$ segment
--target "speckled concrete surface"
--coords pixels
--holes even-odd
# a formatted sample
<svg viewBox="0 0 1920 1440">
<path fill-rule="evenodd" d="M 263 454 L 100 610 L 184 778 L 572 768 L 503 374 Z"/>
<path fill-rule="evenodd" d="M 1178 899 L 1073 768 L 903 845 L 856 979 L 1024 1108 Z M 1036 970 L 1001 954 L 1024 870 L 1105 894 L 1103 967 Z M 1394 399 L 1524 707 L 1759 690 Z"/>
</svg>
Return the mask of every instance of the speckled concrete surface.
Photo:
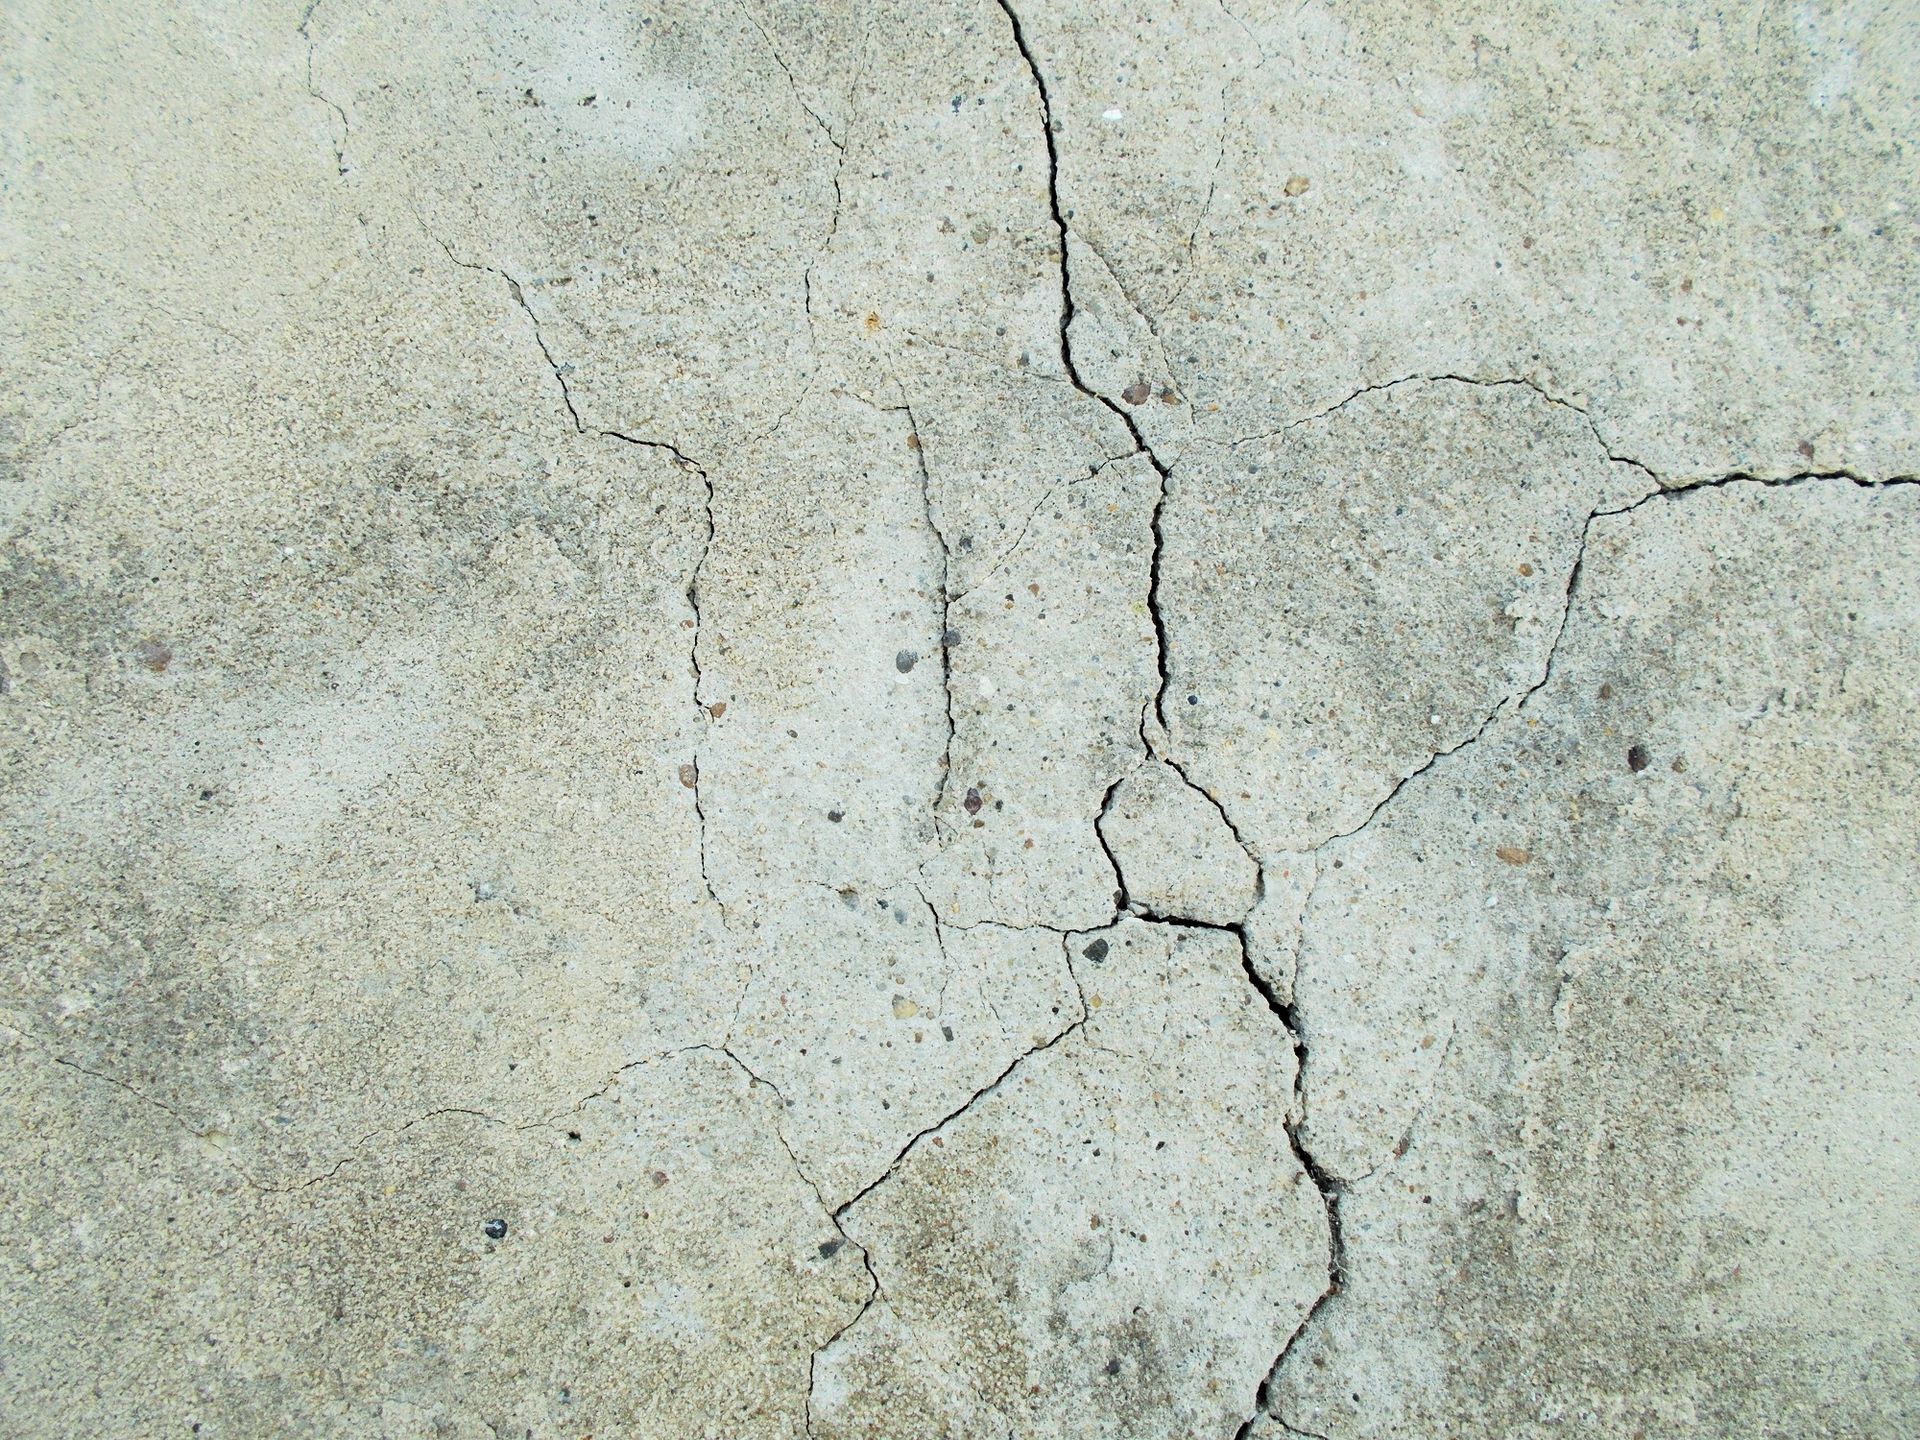
<svg viewBox="0 0 1920 1440">
<path fill-rule="evenodd" d="M 1296 3 L 576 6 L 530 0 L 58 5 L 28 0 L 1 13 L 0 396 L 0 1431 L 24 1436 L 951 1437 L 1907 1436 L 1920 1429 L 1920 488 L 1919 7 Z"/>
</svg>

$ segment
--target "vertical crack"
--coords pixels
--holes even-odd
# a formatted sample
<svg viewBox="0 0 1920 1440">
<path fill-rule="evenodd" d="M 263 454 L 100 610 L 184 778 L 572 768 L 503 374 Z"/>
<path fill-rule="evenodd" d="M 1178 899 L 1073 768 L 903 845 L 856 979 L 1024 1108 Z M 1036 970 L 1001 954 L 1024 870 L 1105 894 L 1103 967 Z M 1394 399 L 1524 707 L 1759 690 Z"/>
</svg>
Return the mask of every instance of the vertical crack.
<svg viewBox="0 0 1920 1440">
<path fill-rule="evenodd" d="M 340 134 L 332 145 L 338 175 L 345 177 L 352 168 L 346 158 L 345 149 L 351 130 L 350 122 L 344 109 L 335 101 L 315 88 L 313 78 L 314 43 L 309 30 L 311 20 L 321 0 L 308 0 L 296 30 L 306 47 L 305 70 L 305 89 L 308 96 L 331 110 L 340 123 Z"/>
<path fill-rule="evenodd" d="M 1077 312 L 1071 286 L 1069 262 L 1069 232 L 1059 197 L 1059 158 L 1051 99 L 1041 70 L 1031 50 L 1021 22 L 1009 0 L 995 0 L 1011 27 L 1014 43 L 1029 72 L 1037 94 L 1048 165 L 1048 202 L 1058 241 L 1060 284 L 1058 332 L 1061 364 L 1075 388 L 1107 409 L 1123 424 L 1135 447 L 1134 453 L 1144 455 L 1157 473 L 1159 484 L 1150 524 L 1152 541 L 1147 602 L 1156 637 L 1158 687 L 1152 700 L 1155 713 L 1165 731 L 1164 699 L 1169 679 L 1167 633 L 1160 603 L 1164 543 L 1163 516 L 1168 497 L 1170 471 L 1147 442 L 1133 417 L 1115 401 L 1086 384 L 1073 359 L 1070 330 Z"/>
<path fill-rule="evenodd" d="M 901 402 L 897 409 L 906 416 L 909 426 L 908 444 L 919 468 L 924 514 L 927 526 L 940 550 L 938 640 L 945 705 L 946 732 L 939 764 L 939 778 L 933 801 L 933 821 L 936 838 L 946 826 L 942 814 L 951 774 L 953 745 L 957 733 L 952 682 L 952 650 L 959 637 L 951 624 L 951 610 L 955 596 L 952 584 L 952 550 L 939 523 L 925 447 L 926 443 L 904 386 L 900 386 Z"/>
<path fill-rule="evenodd" d="M 1059 244 L 1060 290 L 1059 343 L 1062 366 L 1074 386 L 1116 416 L 1159 477 L 1158 491 L 1150 522 L 1151 544 L 1147 605 L 1155 632 L 1158 684 L 1150 703 L 1162 737 L 1170 734 L 1165 716 L 1165 697 L 1170 679 L 1168 634 L 1162 607 L 1165 508 L 1168 500 L 1170 471 L 1151 448 L 1130 413 L 1086 384 L 1073 359 L 1070 332 L 1076 312 L 1070 277 L 1069 233 L 1059 194 L 1059 158 L 1050 93 L 1011 0 L 996 0 L 1011 28 L 1014 43 L 1028 69 L 1037 94 L 1048 163 L 1048 201 Z M 1235 936 L 1245 977 L 1284 1028 L 1295 1055 L 1294 1098 L 1285 1125 L 1290 1147 L 1322 1198 L 1329 1229 L 1328 1285 L 1281 1351 L 1256 1392 L 1257 1403 L 1263 1411 L 1270 1382 L 1299 1334 L 1340 1286 L 1345 1252 L 1338 1207 L 1341 1191 L 1302 1142 L 1300 1128 L 1304 1119 L 1303 1077 L 1307 1052 L 1292 1004 L 1283 1005 L 1252 964 L 1243 922 L 1220 928 Z M 1096 821 L 1096 833 L 1116 876 L 1117 909 L 1128 909 L 1125 877 Z M 1117 779 L 1103 798 L 1100 814 L 1104 819 L 1120 783 Z M 1158 754 L 1146 733 L 1143 712 L 1140 738 L 1149 756 Z M 1229 818 L 1228 825 L 1238 842 L 1253 855 Z M 1260 868 L 1255 897 L 1264 891 L 1264 867 Z M 1242 1438 L 1251 1430 L 1252 1418 L 1239 1429 Z M 1169 920 L 1164 923 L 1195 925 L 1193 921 Z M 1218 809 L 1220 802 L 1200 789 Z"/>
<path fill-rule="evenodd" d="M 639 438 L 612 430 L 601 430 L 602 437 L 666 453 L 682 471 L 697 476 L 702 484 L 705 531 L 701 552 L 692 569 L 684 593 L 694 621 L 688 651 L 692 680 L 692 693 L 700 734 L 704 735 L 712 717 L 701 696 L 704 677 L 701 656 L 704 623 L 701 598 L 702 577 L 714 545 L 716 533 L 715 492 L 709 471 L 670 443 Z M 700 745 L 696 743 L 692 760 L 681 774 L 692 792 L 699 830 L 699 855 L 701 874 L 708 896 L 720 910 L 724 923 L 727 911 L 713 884 L 708 867 L 708 823 L 701 786 Z"/>
</svg>

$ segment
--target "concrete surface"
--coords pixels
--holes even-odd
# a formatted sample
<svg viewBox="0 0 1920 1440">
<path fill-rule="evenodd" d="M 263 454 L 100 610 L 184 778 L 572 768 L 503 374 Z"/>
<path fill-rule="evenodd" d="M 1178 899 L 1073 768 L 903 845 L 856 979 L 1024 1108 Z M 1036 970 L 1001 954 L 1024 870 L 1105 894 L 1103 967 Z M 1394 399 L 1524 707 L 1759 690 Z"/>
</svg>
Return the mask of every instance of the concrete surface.
<svg viewBox="0 0 1920 1440">
<path fill-rule="evenodd" d="M 0 1431 L 26 1436 L 941 1437 L 1905 1436 L 1920 1431 L 1920 488 L 1919 7 L 1884 5 L 1035 3 L 612 5 L 523 0 L 6 7 L 0 419 Z"/>
</svg>

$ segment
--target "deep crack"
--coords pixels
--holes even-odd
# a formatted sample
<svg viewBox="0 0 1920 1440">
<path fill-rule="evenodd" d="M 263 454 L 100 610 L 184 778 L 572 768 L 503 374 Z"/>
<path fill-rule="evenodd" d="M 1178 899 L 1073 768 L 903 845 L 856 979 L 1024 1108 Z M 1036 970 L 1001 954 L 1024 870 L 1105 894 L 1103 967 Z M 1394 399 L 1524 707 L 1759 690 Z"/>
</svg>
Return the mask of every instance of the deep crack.
<svg viewBox="0 0 1920 1440">
<path fill-rule="evenodd" d="M 1583 521 L 1577 553 L 1568 573 L 1560 621 L 1538 676 L 1525 690 L 1502 698 L 1467 738 L 1440 752 L 1395 783 L 1359 825 L 1321 841 L 1308 854 L 1367 829 L 1409 784 L 1443 760 L 1474 745 L 1504 713 L 1518 714 L 1551 680 L 1562 643 L 1570 627 L 1594 524 L 1600 519 L 1627 514 L 1657 502 L 1678 502 L 1699 491 L 1749 483 L 1781 489 L 1808 483 L 1845 481 L 1866 489 L 1920 484 L 1920 477 L 1899 476 L 1876 482 L 1845 471 L 1803 473 L 1775 479 L 1736 474 L 1650 491 L 1626 503 L 1592 509 Z M 1345 1245 L 1337 1208 L 1348 1184 L 1321 1169 L 1297 1132 L 1305 1123 L 1305 1075 L 1308 1046 L 1293 1003 L 1281 1005 L 1249 965 L 1249 978 L 1294 1035 L 1298 1065 L 1296 1087 L 1299 1108 L 1286 1127 L 1298 1154 L 1327 1201 L 1331 1240 L 1329 1284 L 1276 1359 L 1259 1389 L 1257 1411 L 1236 1433 L 1236 1440 L 1244 1440 L 1261 1414 L 1269 1415 L 1291 1433 L 1321 1437 L 1290 1425 L 1271 1410 L 1271 1390 L 1292 1349 L 1330 1299 L 1340 1293 L 1345 1273 Z M 1305 904 L 1311 909 L 1311 891 Z"/>
<path fill-rule="evenodd" d="M 1162 736 L 1169 736 L 1164 703 L 1170 680 L 1170 650 L 1162 602 L 1165 509 L 1169 496 L 1170 470 L 1153 451 L 1130 413 L 1086 384 L 1073 360 L 1070 331 L 1076 314 L 1070 278 L 1069 233 L 1059 196 L 1059 161 L 1050 94 L 1010 0 L 996 0 L 1011 26 L 1014 42 L 1029 71 L 1038 97 L 1048 163 L 1048 200 L 1059 244 L 1060 304 L 1058 332 L 1062 365 L 1074 386 L 1116 416 L 1158 475 L 1158 490 L 1150 521 L 1151 545 L 1147 605 L 1155 634 L 1158 683 L 1150 702 Z M 1321 1196 L 1329 1228 L 1329 1283 L 1289 1339 L 1256 1392 L 1256 1403 L 1263 1409 L 1267 1385 L 1296 1339 L 1330 1295 L 1337 1293 L 1344 1255 L 1338 1208 L 1339 1192 L 1303 1144 L 1299 1131 L 1303 1116 L 1305 1048 L 1290 1005 L 1282 1006 L 1268 985 L 1255 973 L 1243 921 L 1230 927 L 1210 927 L 1192 921 L 1165 921 L 1203 928 L 1223 928 L 1237 939 L 1243 972 L 1270 1011 L 1280 1020 L 1295 1055 L 1294 1103 L 1285 1124 L 1290 1147 Z M 1117 909 L 1129 908 L 1125 875 L 1100 828 L 1124 774 L 1108 788 L 1094 828 L 1116 876 Z M 1143 716 L 1140 735 L 1149 758 L 1155 758 L 1155 748 L 1147 739 Z M 1252 855 L 1230 818 L 1226 821 L 1237 842 Z M 1260 868 L 1256 896 L 1264 890 L 1264 867 Z M 1201 792 L 1226 816 L 1218 802 L 1202 788 Z M 1241 1427 L 1242 1436 L 1251 1427 L 1252 1419 Z"/>
<path fill-rule="evenodd" d="M 1037 94 L 1048 164 L 1048 202 L 1057 237 L 1060 286 L 1058 341 L 1062 366 L 1075 388 L 1104 407 L 1122 423 L 1136 448 L 1133 453 L 1144 454 L 1156 472 L 1160 483 L 1150 522 L 1152 541 L 1147 602 L 1156 637 L 1158 685 L 1154 699 L 1154 710 L 1165 731 L 1164 698 L 1169 681 L 1167 632 L 1160 602 L 1162 559 L 1164 549 L 1163 514 L 1167 502 L 1170 471 L 1147 442 L 1132 416 L 1119 404 L 1086 383 L 1073 359 L 1070 330 L 1077 312 L 1070 282 L 1069 231 L 1059 198 L 1059 160 L 1051 99 L 1041 70 L 1027 42 L 1020 19 L 1008 0 L 995 0 L 1009 22 L 1015 46 L 1028 69 Z"/>
</svg>

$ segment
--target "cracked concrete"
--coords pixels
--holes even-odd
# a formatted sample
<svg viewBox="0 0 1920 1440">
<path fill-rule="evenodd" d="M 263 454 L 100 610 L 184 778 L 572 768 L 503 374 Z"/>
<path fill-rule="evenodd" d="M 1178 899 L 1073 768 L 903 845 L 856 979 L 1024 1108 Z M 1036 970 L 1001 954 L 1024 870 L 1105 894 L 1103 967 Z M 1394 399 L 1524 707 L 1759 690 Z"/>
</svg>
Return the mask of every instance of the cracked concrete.
<svg viewBox="0 0 1920 1440">
<path fill-rule="evenodd" d="M 911 1436 L 1905 1435 L 1920 1427 L 1920 1174 L 1914 1162 L 1917 645 L 1915 59 L 1908 7 L 1356 6 L 940 0 L 929 6 L 565 7 L 546 1 L 17 6 L 0 21 L 8 68 L 0 514 L 0 927 L 11 984 L 0 1019 L 0 1429 L 20 1435 Z"/>
</svg>

